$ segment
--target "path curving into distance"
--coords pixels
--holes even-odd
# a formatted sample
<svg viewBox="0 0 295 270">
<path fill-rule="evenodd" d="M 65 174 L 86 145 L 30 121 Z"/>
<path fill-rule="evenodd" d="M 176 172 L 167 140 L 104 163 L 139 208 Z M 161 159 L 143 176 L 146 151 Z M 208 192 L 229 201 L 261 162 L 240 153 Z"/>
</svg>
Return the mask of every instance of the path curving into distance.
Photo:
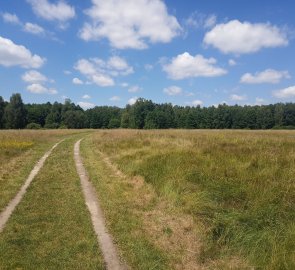
<svg viewBox="0 0 295 270">
<path fill-rule="evenodd" d="M 40 170 L 43 166 L 46 160 L 54 149 L 55 148 L 64 140 L 61 140 L 61 141 L 55 144 L 50 150 L 46 152 L 42 158 L 38 161 L 21 188 L 14 198 L 10 201 L 6 207 L 0 214 L 0 233 L 2 232 L 8 220 L 12 214 L 16 207 L 21 201 L 31 183 Z"/>
<path fill-rule="evenodd" d="M 94 187 L 90 181 L 86 171 L 83 165 L 82 160 L 80 154 L 80 143 L 82 139 L 81 139 L 75 143 L 74 150 L 74 157 L 77 171 L 79 175 L 86 204 L 90 213 L 92 222 L 97 238 L 100 247 L 102 251 L 107 270 L 124 270 L 128 268 L 120 261 L 115 245 L 113 243 L 111 235 L 107 231 L 102 211 Z"/>
</svg>

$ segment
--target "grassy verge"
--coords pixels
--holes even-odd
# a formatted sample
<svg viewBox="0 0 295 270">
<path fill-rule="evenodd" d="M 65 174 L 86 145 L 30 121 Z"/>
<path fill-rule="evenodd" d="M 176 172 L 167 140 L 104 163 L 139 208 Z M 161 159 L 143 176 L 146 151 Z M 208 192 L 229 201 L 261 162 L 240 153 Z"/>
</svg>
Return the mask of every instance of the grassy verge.
<svg viewBox="0 0 295 270">
<path fill-rule="evenodd" d="M 79 178 L 76 172 L 73 157 L 73 144 L 80 136 L 72 136 L 57 147 L 48 159 L 28 190 L 23 200 L 11 217 L 4 230 L 0 235 L 0 269 L 104 269 L 100 251 L 92 227 L 89 214 L 85 205 L 81 190 Z"/>
<path fill-rule="evenodd" d="M 167 259 L 164 253 L 154 245 L 153 241 L 145 233 L 142 229 L 143 224 L 141 219 L 136 212 L 138 208 L 138 201 L 136 197 L 139 194 L 143 199 L 142 193 L 150 192 L 144 187 L 136 192 L 133 185 L 126 181 L 107 166 L 97 148 L 93 148 L 92 138 L 90 137 L 81 142 L 81 154 L 83 158 L 84 164 L 95 187 L 99 196 L 106 218 L 107 226 L 117 243 L 121 255 L 127 262 L 131 269 L 170 269 L 167 265 Z M 148 199 L 145 205 L 142 205 L 143 208 L 149 208 L 152 203 Z"/>
<path fill-rule="evenodd" d="M 64 130 L 37 131 L 25 130 L 16 131 L 12 130 L 2 130 L 0 133 L 0 212 L 4 208 L 17 192 L 27 177 L 37 161 L 42 157 L 44 153 L 52 147 L 54 143 L 71 134 L 82 131 Z"/>
<path fill-rule="evenodd" d="M 146 182 L 152 186 L 156 193 L 157 200 L 169 201 L 178 211 L 189 215 L 197 222 L 193 225 L 202 227 L 203 243 L 200 253 L 196 255 L 204 268 L 227 269 L 243 269 L 250 265 L 257 269 L 295 269 L 295 260 L 294 256 L 295 246 L 294 240 L 295 232 L 294 222 L 295 218 L 294 207 L 295 190 L 294 186 L 295 164 L 294 131 L 152 131 L 123 131 L 103 131 L 94 136 L 92 147 L 106 153 L 119 168 L 130 177 L 142 176 Z"/>
</svg>

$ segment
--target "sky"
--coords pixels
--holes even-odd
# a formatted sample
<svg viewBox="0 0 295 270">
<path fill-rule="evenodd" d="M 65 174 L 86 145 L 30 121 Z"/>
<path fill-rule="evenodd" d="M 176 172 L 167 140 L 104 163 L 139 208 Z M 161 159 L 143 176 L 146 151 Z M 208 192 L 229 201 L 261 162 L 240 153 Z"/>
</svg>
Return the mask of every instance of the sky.
<svg viewBox="0 0 295 270">
<path fill-rule="evenodd" d="M 20 93 L 25 103 L 63 102 L 68 98 L 85 109 L 103 105 L 123 107 L 127 104 L 132 104 L 140 97 L 152 100 L 157 103 L 169 103 L 182 106 L 216 106 L 220 104 L 259 105 L 283 102 L 295 102 L 295 21 L 294 17 L 295 1 L 291 0 L 198 0 L 165 0 L 0 0 L 0 95 L 7 101 L 13 93 Z"/>
</svg>

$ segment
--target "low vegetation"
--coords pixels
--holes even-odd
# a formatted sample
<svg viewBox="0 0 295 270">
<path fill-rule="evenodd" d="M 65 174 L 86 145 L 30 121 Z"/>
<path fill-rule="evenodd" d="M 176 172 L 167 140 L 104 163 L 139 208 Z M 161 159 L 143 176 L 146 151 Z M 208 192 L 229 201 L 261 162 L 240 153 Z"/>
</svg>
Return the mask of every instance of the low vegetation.
<svg viewBox="0 0 295 270">
<path fill-rule="evenodd" d="M 104 269 L 103 261 L 92 226 L 89 213 L 85 204 L 80 185 L 80 181 L 76 171 L 73 156 L 73 144 L 82 135 L 75 135 L 67 139 L 58 146 L 47 160 L 44 166 L 34 180 L 23 200 L 11 217 L 4 230 L 0 235 L 0 269 Z"/>
<path fill-rule="evenodd" d="M 6 205 L 15 195 L 33 168 L 38 159 L 42 157 L 44 153 L 50 149 L 53 145 L 55 143 L 70 134 L 77 133 L 77 131 L 64 130 L 40 131 L 29 131 L 10 130 L 6 131 L 0 131 L 0 191 L 1 189 L 0 198 L 0 210 L 2 210 Z"/>
<path fill-rule="evenodd" d="M 107 182 L 97 184 L 98 190 L 103 185 L 105 194 L 112 194 L 112 196 L 102 195 L 105 207 L 110 214 L 121 209 L 121 213 L 111 225 L 118 237 L 124 243 L 124 232 L 120 231 L 129 221 L 126 216 L 135 216 L 140 224 L 150 223 L 145 221 L 144 211 L 156 210 L 158 219 L 167 211 L 175 214 L 176 220 L 182 213 L 194 219 L 190 226 L 195 226 L 201 237 L 200 251 L 195 253 L 195 262 L 205 268 L 226 269 L 230 267 L 237 269 L 252 267 L 256 269 L 294 269 L 294 245 L 295 227 L 294 200 L 295 196 L 294 181 L 295 167 L 294 132 L 288 131 L 199 131 L 121 131 L 104 131 L 94 134 L 90 146 L 97 155 L 93 156 L 90 152 L 85 150 L 85 160 L 95 182 Z M 131 179 L 144 178 L 144 184 L 151 188 L 156 196 L 144 206 L 135 203 L 131 207 L 130 196 L 135 194 L 134 189 L 112 190 L 114 181 L 107 177 L 102 178 L 91 166 L 99 156 L 99 151 L 107 155 L 118 168 Z M 171 258 L 169 247 L 155 241 L 156 245 L 163 252 L 168 264 L 181 263 L 182 258 Z M 177 227 L 171 228 L 168 221 L 164 224 L 158 223 L 159 226 L 166 226 L 161 233 L 172 236 L 179 233 Z M 158 201 L 169 202 L 175 209 L 171 212 L 168 207 L 160 209 L 157 205 Z M 154 229 L 150 226 L 142 226 L 147 235 Z M 126 197 L 126 210 L 122 210 L 125 198 L 118 199 L 116 195 Z M 125 250 L 132 252 L 132 247 L 126 246 Z M 144 196 L 143 190 L 139 189 L 140 197 Z"/>
</svg>

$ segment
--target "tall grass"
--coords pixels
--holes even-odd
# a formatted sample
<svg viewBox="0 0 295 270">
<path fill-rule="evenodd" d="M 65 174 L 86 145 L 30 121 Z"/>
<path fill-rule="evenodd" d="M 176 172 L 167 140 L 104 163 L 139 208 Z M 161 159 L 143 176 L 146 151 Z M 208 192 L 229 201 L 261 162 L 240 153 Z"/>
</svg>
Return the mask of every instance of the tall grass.
<svg viewBox="0 0 295 270">
<path fill-rule="evenodd" d="M 295 269 L 295 260 L 294 256 L 295 246 L 295 188 L 294 184 L 295 166 L 295 133 L 290 131 L 180 131 L 122 131 L 101 132 L 93 139 L 97 148 L 109 155 L 122 171 L 130 175 L 140 175 L 153 186 L 159 196 L 170 201 L 184 212 L 188 213 L 203 224 L 206 244 L 204 244 L 199 261 L 208 266 L 213 260 L 225 261 L 231 258 L 238 257 L 257 269 Z"/>
</svg>

